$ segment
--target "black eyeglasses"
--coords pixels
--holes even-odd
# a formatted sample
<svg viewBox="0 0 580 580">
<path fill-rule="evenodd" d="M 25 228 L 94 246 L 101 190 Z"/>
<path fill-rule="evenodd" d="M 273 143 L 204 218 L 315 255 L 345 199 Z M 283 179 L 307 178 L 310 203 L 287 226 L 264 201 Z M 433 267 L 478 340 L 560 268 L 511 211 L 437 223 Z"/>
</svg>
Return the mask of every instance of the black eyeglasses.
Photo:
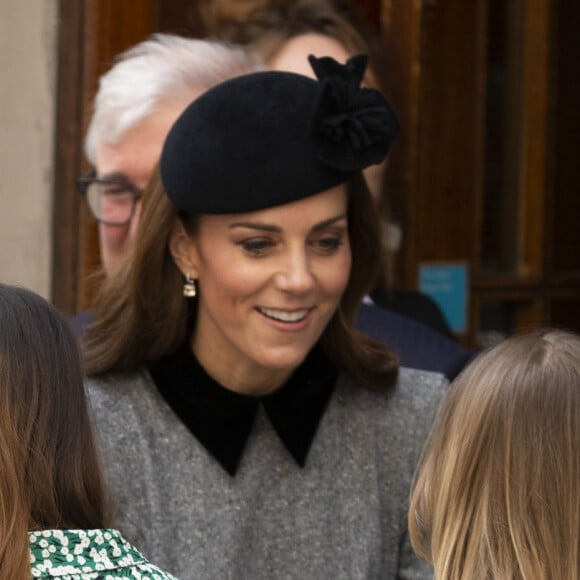
<svg viewBox="0 0 580 580">
<path fill-rule="evenodd" d="M 134 215 L 137 203 L 142 197 L 143 192 L 127 180 L 111 178 L 96 178 L 95 171 L 91 171 L 77 180 L 78 191 L 85 196 L 91 212 L 97 221 L 110 225 L 123 225 L 129 223 Z"/>
</svg>

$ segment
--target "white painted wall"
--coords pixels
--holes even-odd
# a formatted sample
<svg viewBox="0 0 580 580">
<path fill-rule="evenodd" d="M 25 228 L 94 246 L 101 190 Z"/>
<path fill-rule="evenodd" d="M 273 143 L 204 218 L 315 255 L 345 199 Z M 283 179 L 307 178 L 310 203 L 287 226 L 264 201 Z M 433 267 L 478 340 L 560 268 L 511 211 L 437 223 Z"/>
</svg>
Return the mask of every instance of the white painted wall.
<svg viewBox="0 0 580 580">
<path fill-rule="evenodd" d="M 57 47 L 57 22 L 58 0 L 0 0 L 0 282 L 23 285 L 49 298 L 51 266 L 51 222 Z"/>
</svg>

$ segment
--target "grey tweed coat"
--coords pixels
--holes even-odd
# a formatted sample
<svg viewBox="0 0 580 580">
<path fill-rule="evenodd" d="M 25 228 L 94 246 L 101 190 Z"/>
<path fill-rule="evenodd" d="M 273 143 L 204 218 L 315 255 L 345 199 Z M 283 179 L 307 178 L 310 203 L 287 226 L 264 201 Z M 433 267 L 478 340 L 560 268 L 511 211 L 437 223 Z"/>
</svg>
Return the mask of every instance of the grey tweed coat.
<svg viewBox="0 0 580 580">
<path fill-rule="evenodd" d="M 431 569 L 414 555 L 408 542 L 406 521 L 409 490 L 416 463 L 448 381 L 441 374 L 401 368 L 397 387 L 385 394 L 360 389 L 342 375 L 320 423 L 304 468 L 299 467 L 280 441 L 264 412 L 260 409 L 236 476 L 231 478 L 180 421 L 158 391 L 147 371 L 89 381 L 87 385 L 98 438 L 116 509 L 115 526 L 155 564 L 184 580 L 227 579 L 243 580 L 304 579 L 326 580 L 415 579 L 431 578 Z"/>
</svg>

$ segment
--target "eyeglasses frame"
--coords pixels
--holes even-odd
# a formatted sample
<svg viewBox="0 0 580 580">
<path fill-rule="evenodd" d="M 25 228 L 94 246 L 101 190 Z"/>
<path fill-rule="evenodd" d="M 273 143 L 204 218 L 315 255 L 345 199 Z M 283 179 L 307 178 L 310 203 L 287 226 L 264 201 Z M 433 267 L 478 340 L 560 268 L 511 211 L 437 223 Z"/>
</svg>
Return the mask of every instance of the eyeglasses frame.
<svg viewBox="0 0 580 580">
<path fill-rule="evenodd" d="M 129 181 L 112 178 L 98 178 L 94 169 L 91 170 L 79 177 L 76 183 L 78 192 L 84 196 L 91 213 L 95 220 L 103 224 L 113 226 L 120 226 L 128 224 L 135 215 L 136 205 L 143 195 L 143 190 L 138 188 Z M 92 183 L 101 184 L 112 184 L 121 186 L 125 188 L 127 192 L 131 193 L 133 197 L 130 216 L 124 222 L 111 222 L 98 217 L 94 213 L 88 201 L 87 196 L 88 188 Z"/>
</svg>

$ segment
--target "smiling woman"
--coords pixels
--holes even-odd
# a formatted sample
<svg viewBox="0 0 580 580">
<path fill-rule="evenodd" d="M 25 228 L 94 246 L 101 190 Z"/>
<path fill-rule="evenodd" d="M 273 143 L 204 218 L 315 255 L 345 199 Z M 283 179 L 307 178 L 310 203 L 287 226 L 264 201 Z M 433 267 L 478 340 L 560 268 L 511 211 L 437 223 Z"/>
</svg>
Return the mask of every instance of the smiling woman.
<svg viewBox="0 0 580 580">
<path fill-rule="evenodd" d="M 430 577 L 430 569 L 412 554 L 405 525 L 407 496 L 415 462 L 446 381 L 439 375 L 398 369 L 396 356 L 387 347 L 353 330 L 353 322 L 362 298 L 376 280 L 380 227 L 361 170 L 384 159 L 399 127 L 386 99 L 376 90 L 360 88 L 367 60 L 362 54 L 341 65 L 329 58 L 310 59 L 317 79 L 286 72 L 262 72 L 244 75 L 218 85 L 194 101 L 175 122 L 165 142 L 159 165 L 144 193 L 141 217 L 134 249 L 117 273 L 105 281 L 95 307 L 95 321 L 84 334 L 84 349 L 89 391 L 119 511 L 119 527 L 180 578 L 363 578 Z"/>
<path fill-rule="evenodd" d="M 198 280 L 203 292 L 199 299 L 196 324 L 192 341 L 193 349 L 200 363 L 221 384 L 231 390 L 261 394 L 274 390 L 284 383 L 316 343 L 336 310 L 348 282 L 351 260 L 347 226 L 347 204 L 346 187 L 341 185 L 322 193 L 281 206 L 246 214 L 204 215 L 199 217 L 195 234 L 190 237 L 178 221 L 171 243 L 173 254 L 182 272 L 187 272 Z"/>
</svg>

